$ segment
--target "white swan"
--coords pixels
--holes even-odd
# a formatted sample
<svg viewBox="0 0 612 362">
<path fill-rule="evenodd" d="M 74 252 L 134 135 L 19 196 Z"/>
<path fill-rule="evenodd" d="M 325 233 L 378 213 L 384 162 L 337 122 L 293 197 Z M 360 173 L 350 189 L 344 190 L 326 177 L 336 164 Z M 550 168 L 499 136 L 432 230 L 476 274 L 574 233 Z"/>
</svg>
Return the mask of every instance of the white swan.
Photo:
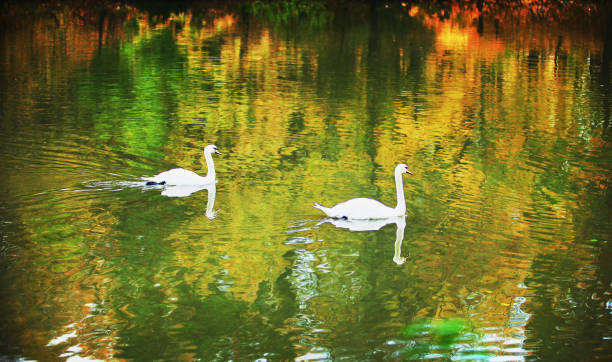
<svg viewBox="0 0 612 362">
<path fill-rule="evenodd" d="M 207 145 L 203 151 L 207 166 L 208 171 L 207 175 L 203 177 L 192 171 L 181 168 L 177 168 L 162 172 L 152 177 L 143 179 L 147 181 L 147 185 L 199 185 L 216 183 L 214 163 L 211 155 L 214 153 L 220 154 L 215 145 Z"/>
<path fill-rule="evenodd" d="M 370 198 L 354 198 L 338 204 L 332 207 L 325 207 L 315 202 L 314 207 L 321 210 L 330 217 L 334 218 L 355 219 L 385 219 L 405 215 L 406 209 L 405 199 L 403 187 L 402 174 L 407 173 L 412 174 L 408 169 L 407 164 L 398 164 L 395 169 L 395 179 L 397 195 L 397 206 L 394 208 L 389 207 L 378 201 Z"/>
</svg>

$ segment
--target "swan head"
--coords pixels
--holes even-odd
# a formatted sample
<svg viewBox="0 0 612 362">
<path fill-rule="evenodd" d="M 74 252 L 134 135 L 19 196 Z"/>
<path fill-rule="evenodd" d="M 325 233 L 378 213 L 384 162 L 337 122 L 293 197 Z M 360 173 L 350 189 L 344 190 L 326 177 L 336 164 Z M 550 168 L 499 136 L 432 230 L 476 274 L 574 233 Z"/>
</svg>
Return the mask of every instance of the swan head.
<svg viewBox="0 0 612 362">
<path fill-rule="evenodd" d="M 212 145 L 207 145 L 204 149 L 204 153 L 207 154 L 211 154 L 215 153 L 220 154 L 220 153 L 217 148 L 217 146 L 210 144 Z"/>
<path fill-rule="evenodd" d="M 395 169 L 395 173 L 407 173 L 412 175 L 412 172 L 409 170 L 407 165 L 402 163 L 403 164 L 398 164 Z"/>
</svg>

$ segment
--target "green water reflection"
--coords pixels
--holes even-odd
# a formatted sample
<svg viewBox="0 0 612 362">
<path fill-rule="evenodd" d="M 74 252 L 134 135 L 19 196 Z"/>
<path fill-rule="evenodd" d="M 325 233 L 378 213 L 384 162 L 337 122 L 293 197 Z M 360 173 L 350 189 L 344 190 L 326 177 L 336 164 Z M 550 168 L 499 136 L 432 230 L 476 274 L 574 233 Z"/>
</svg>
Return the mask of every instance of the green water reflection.
<svg viewBox="0 0 612 362">
<path fill-rule="evenodd" d="M 610 213 L 610 64 L 596 16 L 589 31 L 576 29 L 559 19 L 512 21 L 517 14 L 500 12 L 482 19 L 476 9 L 414 7 L 373 3 L 337 9 L 310 7 L 295 19 L 277 9 L 167 12 L 163 17 L 131 6 L 91 9 L 59 5 L 55 8 L 12 9 L 17 15 L 2 35 L 0 151 L 0 265 L 2 269 L 0 357 L 43 360 L 72 358 L 149 360 L 436 359 L 590 359 L 610 357 L 611 320 Z M 329 222 L 311 205 L 316 201 L 330 205 L 357 196 L 373 197 L 389 205 L 395 202 L 393 168 L 404 161 L 415 174 L 404 178 L 408 216 L 385 225 L 358 225 Z M 218 184 L 177 198 L 177 189 L 144 186 L 140 179 L 176 166 L 206 173 L 201 149 L 213 142 L 223 154 L 215 158 Z"/>
</svg>

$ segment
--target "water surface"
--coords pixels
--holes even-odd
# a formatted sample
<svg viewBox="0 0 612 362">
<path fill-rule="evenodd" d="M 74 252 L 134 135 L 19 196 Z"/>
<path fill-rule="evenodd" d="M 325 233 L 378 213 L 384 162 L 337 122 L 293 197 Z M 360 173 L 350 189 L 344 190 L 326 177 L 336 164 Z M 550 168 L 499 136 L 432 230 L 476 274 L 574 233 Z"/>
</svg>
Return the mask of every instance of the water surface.
<svg viewBox="0 0 612 362">
<path fill-rule="evenodd" d="M 610 62 L 604 55 L 604 33 L 549 20 L 520 22 L 510 14 L 486 17 L 480 30 L 477 10 L 447 9 L 444 14 L 415 9 L 356 6 L 343 12 L 313 11 L 309 22 L 275 23 L 272 18 L 190 10 L 163 17 L 130 6 L 109 11 L 61 7 L 16 14 L 1 37 L 0 185 L 1 355 L 8 359 L 61 360 L 69 358 L 155 360 L 365 360 L 436 359 L 547 360 L 611 358 L 611 239 Z M 395 206 L 393 170 L 397 163 L 407 163 L 414 175 L 404 175 L 408 217 L 383 225 L 351 225 L 327 222 L 312 202 L 332 205 L 352 197 L 367 196 Z M 201 151 L 206 144 L 217 144 L 217 186 L 194 191 L 144 186 L 140 179 L 177 166 L 206 173 Z"/>
</svg>

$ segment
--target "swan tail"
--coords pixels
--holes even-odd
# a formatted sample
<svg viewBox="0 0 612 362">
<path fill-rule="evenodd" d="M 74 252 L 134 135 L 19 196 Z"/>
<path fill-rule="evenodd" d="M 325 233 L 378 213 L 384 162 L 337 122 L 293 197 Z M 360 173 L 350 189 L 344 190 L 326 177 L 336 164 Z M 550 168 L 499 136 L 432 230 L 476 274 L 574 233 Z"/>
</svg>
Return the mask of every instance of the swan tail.
<svg viewBox="0 0 612 362">
<path fill-rule="evenodd" d="M 313 206 L 313 207 L 318 209 L 322 211 L 327 215 L 331 217 L 333 217 L 331 214 L 330 216 L 331 208 L 323 206 L 315 202 Z"/>
</svg>

